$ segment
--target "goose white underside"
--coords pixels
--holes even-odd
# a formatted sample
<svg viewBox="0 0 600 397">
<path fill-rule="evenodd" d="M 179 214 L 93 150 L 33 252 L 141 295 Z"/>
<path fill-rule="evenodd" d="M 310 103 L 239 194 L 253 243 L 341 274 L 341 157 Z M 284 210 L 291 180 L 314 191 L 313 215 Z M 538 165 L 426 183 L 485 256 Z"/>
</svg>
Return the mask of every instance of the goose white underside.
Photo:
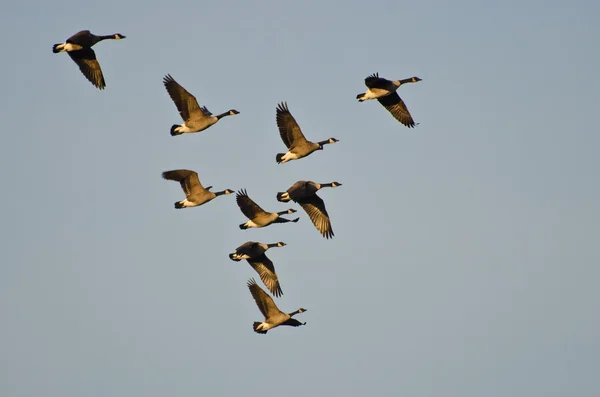
<svg viewBox="0 0 600 397">
<path fill-rule="evenodd" d="M 252 221 L 249 221 L 244 224 L 247 228 L 258 228 L 263 227 L 256 224 Z"/>
<path fill-rule="evenodd" d="M 368 88 L 364 95 L 359 99 L 364 100 L 371 100 L 380 98 L 388 95 L 392 93 L 390 91 L 379 89 L 372 90 Z"/>
<path fill-rule="evenodd" d="M 178 203 L 180 204 L 184 207 L 194 207 L 200 205 L 197 203 L 191 202 L 186 199 L 183 200 Z"/>
<path fill-rule="evenodd" d="M 59 52 L 68 52 L 80 50 L 82 49 L 82 46 L 76 44 L 68 43 L 63 43 L 56 46 L 56 51 Z"/>
<path fill-rule="evenodd" d="M 184 124 L 183 124 L 179 126 L 173 131 L 180 133 L 189 133 L 198 132 L 198 131 L 191 129 Z"/>
<path fill-rule="evenodd" d="M 289 161 L 298 159 L 299 158 L 298 155 L 295 154 L 289 151 L 283 155 L 281 159 L 281 164 L 285 163 Z"/>
<path fill-rule="evenodd" d="M 256 329 L 260 331 L 266 331 L 272 328 L 270 325 L 265 322 L 262 322 L 262 323 L 258 325 Z"/>
</svg>

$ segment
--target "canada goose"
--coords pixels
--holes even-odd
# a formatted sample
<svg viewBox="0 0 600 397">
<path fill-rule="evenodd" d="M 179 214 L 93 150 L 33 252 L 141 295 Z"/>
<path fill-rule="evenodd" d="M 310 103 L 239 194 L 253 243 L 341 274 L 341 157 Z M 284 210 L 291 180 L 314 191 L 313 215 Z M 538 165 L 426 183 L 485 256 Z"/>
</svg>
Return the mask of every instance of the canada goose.
<svg viewBox="0 0 600 397">
<path fill-rule="evenodd" d="M 250 198 L 245 190 L 240 190 L 236 195 L 236 201 L 243 214 L 250 220 L 248 222 L 239 225 L 240 229 L 259 228 L 267 226 L 273 223 L 279 223 L 296 222 L 300 219 L 298 218 L 291 220 L 279 217 L 282 215 L 296 213 L 298 211 L 291 209 L 274 213 L 266 212 Z"/>
<path fill-rule="evenodd" d="M 360 103 L 366 100 L 376 99 L 399 121 L 404 125 L 410 128 L 414 128 L 416 124 L 412 118 L 405 104 L 396 91 L 402 84 L 409 83 L 415 83 L 423 79 L 416 77 L 400 80 L 396 80 L 392 81 L 379 77 L 378 73 L 368 76 L 365 80 L 365 84 L 368 88 L 367 92 L 356 95 Z"/>
<path fill-rule="evenodd" d="M 189 133 L 199 132 L 204 130 L 217 123 L 222 117 L 239 114 L 237 110 L 233 109 L 215 116 L 205 107 L 200 107 L 195 97 L 174 80 L 170 74 L 164 77 L 163 82 L 168 93 L 172 100 L 175 104 L 184 122 L 182 125 L 173 125 L 169 133 L 173 136 Z"/>
<path fill-rule="evenodd" d="M 248 241 L 237 248 L 235 253 L 229 254 L 230 259 L 234 261 L 240 261 L 245 258 L 247 261 L 258 274 L 263 282 L 274 296 L 279 297 L 283 294 L 272 261 L 264 254 L 269 248 L 278 247 L 282 247 L 286 245 L 285 243 L 281 242 L 270 244 Z"/>
<path fill-rule="evenodd" d="M 162 173 L 162 177 L 167 180 L 178 181 L 186 195 L 185 199 L 174 203 L 174 207 L 178 209 L 189 207 L 199 206 L 208 202 L 219 196 L 234 193 L 229 188 L 222 191 L 214 192 L 208 191 L 213 187 L 211 186 L 204 188 L 202 184 L 200 183 L 197 172 L 191 170 L 179 169 L 178 170 L 166 171 Z"/>
<path fill-rule="evenodd" d="M 253 330 L 257 333 L 266 334 L 268 330 L 276 327 L 282 325 L 297 327 L 306 324 L 292 318 L 296 314 L 305 312 L 307 309 L 301 308 L 291 313 L 287 314 L 280 311 L 270 296 L 256 284 L 255 279 L 251 279 L 246 283 L 259 309 L 265 318 L 264 322 L 253 322 Z"/>
<path fill-rule="evenodd" d="M 94 50 L 90 48 L 102 40 L 111 39 L 117 40 L 126 38 L 126 36 L 116 33 L 111 35 L 99 36 L 93 34 L 88 30 L 84 30 L 75 34 L 69 38 L 63 43 L 53 45 L 53 53 L 67 52 L 71 58 L 78 66 L 83 75 L 95 86 L 101 90 L 106 86 L 102 71 L 98 62 Z"/>
<path fill-rule="evenodd" d="M 320 184 L 310 181 L 299 181 L 294 184 L 285 192 L 281 192 L 277 193 L 277 200 L 281 202 L 287 202 L 292 200 L 301 205 L 308 215 L 314 225 L 324 237 L 328 239 L 333 237 L 334 235 L 329 216 L 326 210 L 324 202 L 320 197 L 316 195 L 317 191 L 324 187 L 337 187 L 342 185 L 338 182 Z"/>
<path fill-rule="evenodd" d="M 286 153 L 280 153 L 276 155 L 276 162 L 282 164 L 292 160 L 300 159 L 309 155 L 317 150 L 322 150 L 324 145 L 339 142 L 334 138 L 314 143 L 310 141 L 306 140 L 301 130 L 294 117 L 292 116 L 286 102 L 281 102 L 276 109 L 276 119 L 281 138 L 286 146 L 290 150 Z"/>
</svg>

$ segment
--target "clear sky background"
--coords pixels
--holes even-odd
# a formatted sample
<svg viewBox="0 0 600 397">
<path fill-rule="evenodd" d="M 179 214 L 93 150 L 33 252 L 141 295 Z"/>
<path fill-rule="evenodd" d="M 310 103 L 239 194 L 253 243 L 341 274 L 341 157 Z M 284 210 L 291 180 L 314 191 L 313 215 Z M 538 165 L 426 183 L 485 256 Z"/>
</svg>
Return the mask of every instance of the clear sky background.
<svg viewBox="0 0 600 397">
<path fill-rule="evenodd" d="M 2 261 L 0 268 L 0 395 L 8 397 L 195 396 L 306 396 L 583 397 L 600 395 L 600 308 L 600 214 L 598 106 L 600 102 L 598 1 L 344 1 L 222 1 L 71 2 L 39 1 L 3 3 L 0 14 L 2 144 L 0 148 Z M 215 190 L 243 188 L 268 211 L 288 209 L 274 197 L 299 179 L 343 183 L 342 188 L 321 190 L 336 234 L 332 241 L 322 238 L 298 205 L 300 222 L 242 231 L 237 226 L 246 220 L 229 194 L 198 208 L 175 210 L 172 204 L 184 197 L 178 183 L 161 180 L 162 170 L 192 168 Z M 282 310 L 309 309 L 297 317 L 307 326 L 278 328 L 265 335 L 254 334 L 250 325 L 262 318 L 246 286 L 247 278 L 259 278 L 246 262 L 232 262 L 227 255 L 246 240 L 288 243 L 267 253 L 278 270 L 284 296 L 275 301 Z M 182 121 L 161 82 L 168 72 L 215 114 L 233 108 L 241 112 L 200 133 L 171 138 L 169 127 Z M 101 42 L 95 48 L 108 85 L 104 92 L 93 88 L 66 54 L 52 54 L 51 47 L 84 28 L 98 34 L 124 33 L 126 40 Z M 358 104 L 354 96 L 365 90 L 364 78 L 375 71 L 392 80 L 418 76 L 424 80 L 399 89 L 418 126 L 413 130 L 400 125 L 376 100 Z M 274 120 L 277 102 L 286 101 L 309 140 L 336 138 L 341 141 L 304 159 L 277 166 L 274 154 L 285 151 Z"/>
</svg>

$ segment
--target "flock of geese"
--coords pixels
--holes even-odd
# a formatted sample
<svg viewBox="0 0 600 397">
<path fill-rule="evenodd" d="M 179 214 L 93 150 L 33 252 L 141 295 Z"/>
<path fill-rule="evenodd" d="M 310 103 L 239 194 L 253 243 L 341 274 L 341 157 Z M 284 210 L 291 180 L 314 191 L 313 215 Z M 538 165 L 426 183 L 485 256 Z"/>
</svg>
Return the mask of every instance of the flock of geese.
<svg viewBox="0 0 600 397">
<path fill-rule="evenodd" d="M 232 109 L 214 116 L 205 106 L 199 106 L 197 99 L 184 88 L 170 75 L 166 75 L 162 81 L 183 120 L 183 124 L 173 124 L 169 132 L 172 136 L 203 131 L 219 122 L 223 117 L 237 115 L 239 111 Z M 94 35 L 87 29 L 73 35 L 64 42 L 53 46 L 53 53 L 66 52 L 77 65 L 84 76 L 96 87 L 101 90 L 107 86 L 93 47 L 98 42 L 108 39 L 120 40 L 127 37 L 119 33 L 101 36 Z M 301 206 L 321 235 L 328 239 L 334 237 L 331 221 L 324 202 L 316 193 L 321 189 L 327 187 L 335 188 L 341 186 L 340 182 L 318 183 L 311 181 L 297 181 L 287 191 L 277 193 L 276 200 L 284 203 L 292 201 Z M 323 150 L 324 146 L 338 142 L 335 138 L 314 142 L 307 140 L 285 102 L 281 102 L 276 108 L 276 121 L 281 138 L 288 151 L 276 154 L 276 163 L 281 164 L 306 157 L 318 150 Z M 356 95 L 359 102 L 376 99 L 401 123 L 413 129 L 416 125 L 405 104 L 396 92 L 400 85 L 422 81 L 417 77 L 400 80 L 387 80 L 376 73 L 365 78 L 366 92 Z M 275 297 L 281 297 L 283 293 L 273 263 L 265 254 L 270 248 L 286 246 L 283 242 L 268 244 L 248 240 L 228 256 L 234 261 L 246 260 L 258 274 L 262 282 Z M 230 189 L 211 192 L 212 186 L 203 187 L 196 171 L 184 169 L 164 171 L 161 176 L 166 180 L 179 182 L 186 198 L 176 202 L 173 206 L 177 209 L 201 206 L 219 196 L 235 193 Z M 290 313 L 281 312 L 272 298 L 251 278 L 247 284 L 251 294 L 263 316 L 265 321 L 252 323 L 254 331 L 265 335 L 268 330 L 283 325 L 297 327 L 305 324 L 292 317 L 307 310 L 302 308 Z M 277 223 L 297 222 L 299 218 L 289 219 L 282 216 L 298 212 L 292 208 L 283 211 L 273 212 L 266 211 L 250 198 L 246 190 L 239 190 L 236 194 L 237 205 L 248 221 L 239 225 L 240 229 L 261 228 Z"/>
</svg>

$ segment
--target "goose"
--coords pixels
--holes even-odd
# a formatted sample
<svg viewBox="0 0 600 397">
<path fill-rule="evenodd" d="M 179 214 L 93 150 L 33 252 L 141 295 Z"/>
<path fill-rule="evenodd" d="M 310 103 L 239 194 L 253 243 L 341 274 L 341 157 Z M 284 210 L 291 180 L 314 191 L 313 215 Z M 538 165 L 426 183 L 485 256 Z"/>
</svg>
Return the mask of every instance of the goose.
<svg viewBox="0 0 600 397">
<path fill-rule="evenodd" d="M 416 77 L 400 80 L 389 80 L 379 77 L 378 72 L 369 76 L 365 80 L 365 84 L 368 88 L 365 93 L 358 94 L 356 97 L 360 103 L 366 100 L 377 99 L 393 116 L 396 119 L 409 128 L 414 128 L 416 125 L 405 104 L 396 91 L 402 84 L 411 83 L 415 83 L 423 79 Z"/>
<path fill-rule="evenodd" d="M 299 181 L 294 184 L 285 192 L 281 192 L 277 193 L 277 200 L 281 202 L 287 202 L 292 200 L 301 205 L 308 215 L 314 225 L 324 238 L 328 239 L 333 237 L 334 235 L 329 216 L 326 210 L 324 202 L 320 197 L 316 195 L 317 191 L 324 187 L 337 187 L 342 185 L 340 182 L 334 182 L 321 184 L 310 181 Z"/>
<path fill-rule="evenodd" d="M 182 125 L 172 125 L 170 132 L 171 136 L 175 136 L 187 133 L 193 133 L 202 131 L 217 123 L 222 117 L 239 114 L 237 110 L 233 109 L 215 116 L 205 107 L 200 107 L 195 97 L 174 80 L 171 75 L 166 75 L 163 79 L 163 83 L 169 95 L 176 106 L 184 122 Z"/>
<path fill-rule="evenodd" d="M 303 323 L 293 318 L 294 315 L 307 311 L 306 309 L 302 308 L 288 314 L 280 311 L 270 296 L 258 286 L 254 279 L 249 279 L 247 285 L 258 307 L 265 319 L 263 322 L 253 322 L 253 330 L 257 333 L 262 334 L 266 334 L 268 330 L 283 325 L 296 327 L 307 324 Z"/>
<path fill-rule="evenodd" d="M 276 119 L 281 138 L 283 142 L 289 150 L 287 153 L 280 153 L 276 155 L 276 160 L 278 164 L 282 164 L 292 160 L 300 159 L 309 155 L 317 150 L 322 150 L 324 145 L 339 142 L 334 138 L 314 143 L 310 141 L 306 140 L 300 128 L 295 119 L 290 112 L 286 102 L 281 102 L 276 109 Z"/>
<path fill-rule="evenodd" d="M 298 218 L 291 220 L 281 217 L 281 215 L 290 214 L 297 212 L 296 210 L 290 209 L 283 211 L 271 213 L 265 211 L 251 199 L 250 199 L 245 190 L 240 190 L 236 195 L 236 201 L 243 214 L 250 220 L 248 222 L 239 225 L 240 229 L 259 228 L 267 226 L 273 223 L 279 223 L 296 222 L 300 219 Z"/>
<path fill-rule="evenodd" d="M 275 297 L 279 297 L 283 294 L 272 261 L 264 254 L 269 248 L 278 247 L 282 247 L 286 245 L 285 243 L 281 242 L 266 244 L 258 242 L 248 241 L 237 248 L 235 253 L 229 254 L 230 259 L 234 261 L 240 261 L 245 258 L 247 261 L 258 274 L 265 285 Z"/>
<path fill-rule="evenodd" d="M 204 188 L 202 184 L 200 183 L 197 172 L 191 170 L 181 169 L 176 170 L 166 171 L 162 173 L 163 179 L 175 181 L 179 182 L 186 195 L 185 199 L 174 203 L 174 207 L 177 209 L 199 206 L 204 204 L 212 200 L 217 196 L 230 194 L 235 191 L 228 189 L 222 191 L 214 192 L 208 191 L 213 187 L 211 186 Z"/>
<path fill-rule="evenodd" d="M 117 33 L 110 35 L 98 36 L 93 34 L 88 30 L 83 30 L 68 38 L 65 42 L 53 45 L 53 53 L 67 52 L 71 58 L 78 66 L 83 75 L 98 89 L 103 90 L 106 86 L 102 71 L 98 62 L 94 51 L 91 47 L 101 41 L 108 39 L 113 39 L 118 40 L 127 38 L 123 34 Z"/>
</svg>

